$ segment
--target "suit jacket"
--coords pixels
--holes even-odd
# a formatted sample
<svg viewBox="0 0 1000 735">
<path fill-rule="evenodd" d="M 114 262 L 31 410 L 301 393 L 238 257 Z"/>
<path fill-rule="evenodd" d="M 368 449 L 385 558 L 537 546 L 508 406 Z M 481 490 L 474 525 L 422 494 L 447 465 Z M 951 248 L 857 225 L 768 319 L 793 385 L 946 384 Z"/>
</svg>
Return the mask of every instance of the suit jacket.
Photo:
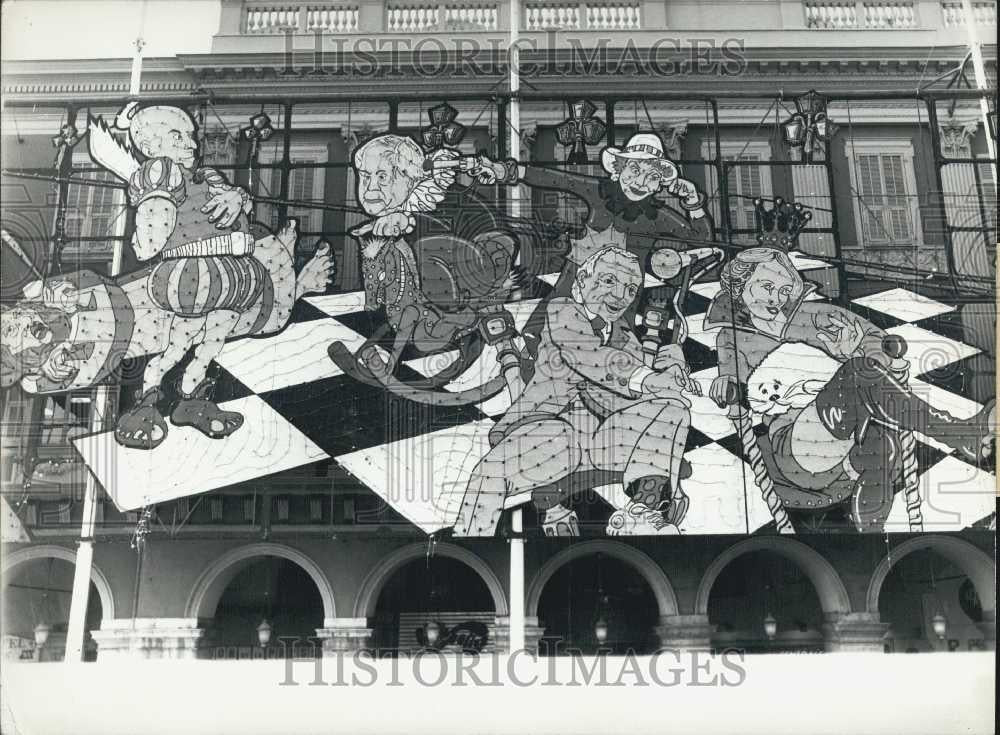
<svg viewBox="0 0 1000 735">
<path fill-rule="evenodd" d="M 547 321 L 540 340 L 534 375 L 518 399 L 490 432 L 490 442 L 494 445 L 510 432 L 526 423 L 558 417 L 578 398 L 593 413 L 602 418 L 637 401 L 642 396 L 629 388 L 630 380 L 637 369 L 644 367 L 642 347 L 623 318 L 613 323 L 607 345 L 602 344 L 602 336 L 596 332 L 582 305 L 567 297 L 551 299 L 547 309 Z"/>
</svg>

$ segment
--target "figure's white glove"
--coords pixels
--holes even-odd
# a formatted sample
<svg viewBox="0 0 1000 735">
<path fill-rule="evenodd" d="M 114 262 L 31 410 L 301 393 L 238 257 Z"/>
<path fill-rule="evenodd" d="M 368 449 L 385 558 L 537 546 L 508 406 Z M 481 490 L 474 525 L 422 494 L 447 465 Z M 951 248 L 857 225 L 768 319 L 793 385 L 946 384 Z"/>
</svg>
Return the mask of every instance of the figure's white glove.
<svg viewBox="0 0 1000 735">
<path fill-rule="evenodd" d="M 409 233 L 415 228 L 416 222 L 413 216 L 404 212 L 393 212 L 380 217 L 372 223 L 372 234 L 378 237 L 382 237 L 391 239 L 395 239 Z"/>
<path fill-rule="evenodd" d="M 41 372 L 47 377 L 55 382 L 62 382 L 72 377 L 78 370 L 75 359 L 71 355 L 69 346 L 64 343 L 55 347 L 41 367 Z"/>
</svg>

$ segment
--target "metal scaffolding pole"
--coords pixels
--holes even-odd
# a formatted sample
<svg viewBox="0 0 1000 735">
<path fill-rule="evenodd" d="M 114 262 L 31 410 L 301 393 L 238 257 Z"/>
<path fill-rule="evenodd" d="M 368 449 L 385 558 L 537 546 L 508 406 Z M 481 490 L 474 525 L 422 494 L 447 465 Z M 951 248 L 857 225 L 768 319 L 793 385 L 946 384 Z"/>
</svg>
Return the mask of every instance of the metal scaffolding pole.
<svg viewBox="0 0 1000 735">
<path fill-rule="evenodd" d="M 525 577 L 524 562 L 525 542 L 523 536 L 523 511 L 519 507 L 512 511 L 512 536 L 510 540 L 510 575 L 509 596 L 510 604 L 509 627 L 509 648 L 511 652 L 525 648 Z M 520 156 L 519 50 L 518 46 L 520 23 L 520 0 L 510 0 L 509 73 L 510 95 L 508 121 L 509 126 L 508 145 L 508 155 L 517 160 Z M 521 215 L 520 189 L 514 185 L 509 192 L 510 215 L 518 219 Z"/>
<path fill-rule="evenodd" d="M 981 91 L 988 91 L 989 85 L 986 74 L 982 51 L 982 43 L 979 39 L 971 0 L 963 0 L 963 9 L 977 89 Z M 979 101 L 989 156 L 991 160 L 993 182 L 997 182 L 996 145 L 991 133 L 989 118 L 990 109 L 988 100 L 986 96 L 980 96 Z"/>
<path fill-rule="evenodd" d="M 93 565 L 94 543 L 97 509 L 98 484 L 92 473 L 87 473 L 84 492 L 80 538 L 77 549 L 64 661 L 68 663 L 78 663 L 84 661 L 86 615 L 89 601 L 90 581 Z M 96 389 L 92 404 L 90 428 L 93 433 L 106 430 L 113 404 L 109 386 L 101 386 Z M 141 34 L 145 19 L 145 5 L 144 1 L 140 23 L 140 32 L 134 43 L 135 48 L 130 79 L 130 97 L 138 97 L 141 83 L 142 51 L 145 44 Z M 122 266 L 124 242 L 119 238 L 115 242 L 112 260 L 109 272 L 112 277 L 119 275 Z"/>
</svg>

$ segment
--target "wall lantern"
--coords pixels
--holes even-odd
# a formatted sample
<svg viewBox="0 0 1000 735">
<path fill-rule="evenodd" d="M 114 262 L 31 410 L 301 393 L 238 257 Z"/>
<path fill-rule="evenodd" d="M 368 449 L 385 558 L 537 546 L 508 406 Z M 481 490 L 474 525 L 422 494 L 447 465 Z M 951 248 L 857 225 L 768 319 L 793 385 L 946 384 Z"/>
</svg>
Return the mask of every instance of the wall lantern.
<svg viewBox="0 0 1000 735">
<path fill-rule="evenodd" d="M 559 144 L 573 147 L 566 161 L 571 164 L 585 165 L 589 163 L 586 149 L 586 145 L 594 145 L 602 141 L 607 131 L 605 123 L 600 119 L 594 116 L 596 109 L 595 105 L 588 100 L 580 100 L 570 104 L 570 117 L 557 126 L 556 133 Z"/>
<path fill-rule="evenodd" d="M 943 614 L 938 613 L 933 616 L 931 623 L 933 631 L 940 641 L 945 638 L 947 631 L 947 619 Z"/>
<path fill-rule="evenodd" d="M 772 640 L 775 638 L 777 631 L 777 621 L 769 612 L 764 619 L 763 623 L 765 635 L 767 636 L 768 640 Z"/>
<path fill-rule="evenodd" d="M 440 627 L 438 623 L 434 621 L 429 621 L 425 626 L 424 630 L 427 643 L 429 647 L 434 647 L 439 639 L 440 635 Z"/>
<path fill-rule="evenodd" d="M 272 632 L 272 627 L 265 619 L 257 628 L 257 634 L 260 647 L 266 647 L 270 641 Z"/>
<path fill-rule="evenodd" d="M 595 637 L 599 644 L 603 644 L 607 641 L 608 635 L 608 624 L 604 618 L 600 618 L 596 621 L 594 631 Z"/>
<path fill-rule="evenodd" d="M 51 629 L 49 625 L 43 622 L 42 622 L 34 627 L 34 637 L 35 643 L 38 648 L 44 647 L 47 642 Z"/>
</svg>

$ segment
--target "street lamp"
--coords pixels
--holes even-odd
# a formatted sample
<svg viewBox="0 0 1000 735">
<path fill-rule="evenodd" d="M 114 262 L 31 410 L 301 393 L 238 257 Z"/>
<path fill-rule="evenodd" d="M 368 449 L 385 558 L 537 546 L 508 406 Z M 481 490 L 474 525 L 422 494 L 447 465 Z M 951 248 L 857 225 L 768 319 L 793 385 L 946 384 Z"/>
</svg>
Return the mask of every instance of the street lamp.
<svg viewBox="0 0 1000 735">
<path fill-rule="evenodd" d="M 794 99 L 796 111 L 782 124 L 782 132 L 785 143 L 792 148 L 803 148 L 807 156 L 811 156 L 813 146 L 815 141 L 828 142 L 835 132 L 835 126 L 827 114 L 827 103 L 826 98 L 811 90 L 805 94 Z"/>
<path fill-rule="evenodd" d="M 272 629 L 271 625 L 264 619 L 257 627 L 257 633 L 259 644 L 262 648 L 266 647 L 271 639 Z"/>
<path fill-rule="evenodd" d="M 589 163 L 586 149 L 586 145 L 594 145 L 598 143 L 604 138 L 607 128 L 602 120 L 593 116 L 597 108 L 588 100 L 580 100 L 570 104 L 570 117 L 557 126 L 556 131 L 558 142 L 565 146 L 573 145 L 572 149 L 567 159 L 567 163 L 585 165 Z"/>
<path fill-rule="evenodd" d="M 429 109 L 428 114 L 431 125 L 421 130 L 422 139 L 425 147 L 428 151 L 439 149 L 445 145 L 454 146 L 458 144 L 464 136 L 466 128 L 461 124 L 454 121 L 459 112 L 448 103 L 444 102 Z"/>
</svg>

